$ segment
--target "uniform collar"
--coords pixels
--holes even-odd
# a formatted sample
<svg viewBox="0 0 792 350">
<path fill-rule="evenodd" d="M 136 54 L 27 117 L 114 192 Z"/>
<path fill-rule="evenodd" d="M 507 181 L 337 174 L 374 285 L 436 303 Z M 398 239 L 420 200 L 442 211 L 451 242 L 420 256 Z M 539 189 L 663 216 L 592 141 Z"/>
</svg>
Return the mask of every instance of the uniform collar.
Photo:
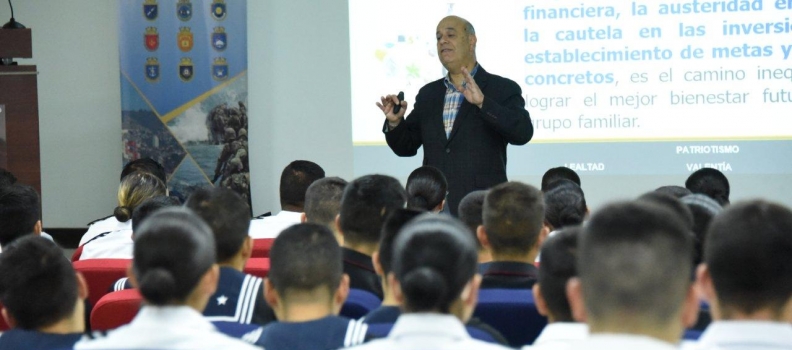
<svg viewBox="0 0 792 350">
<path fill-rule="evenodd" d="M 173 328 L 174 325 L 179 325 L 179 328 L 187 328 L 202 331 L 216 331 L 216 328 L 206 319 L 202 315 L 192 308 L 187 306 L 143 306 L 130 325 L 133 327 L 137 325 L 153 328 L 160 324 L 165 329 Z"/>
<path fill-rule="evenodd" d="M 518 276 L 538 278 L 538 269 L 532 264 L 520 262 L 508 261 L 494 261 L 489 263 L 484 271 L 483 275 L 487 276 L 494 275 Z"/>
<path fill-rule="evenodd" d="M 348 248 L 342 248 L 343 260 L 347 263 L 355 266 L 375 273 L 375 271 L 372 260 L 371 256 L 364 254 Z"/>
<path fill-rule="evenodd" d="M 545 344 L 549 344 L 562 342 L 566 343 L 585 339 L 588 335 L 588 326 L 584 323 L 562 322 L 556 322 L 547 325 L 542 331 L 538 338 L 535 340 L 534 345 Z"/>
<path fill-rule="evenodd" d="M 662 341 L 658 339 L 646 336 L 627 334 L 611 334 L 600 333 L 591 335 L 587 338 L 578 342 L 574 342 L 570 344 L 570 349 L 584 348 L 586 349 L 630 350 L 638 349 L 643 350 L 678 350 L 676 345 Z"/>
<path fill-rule="evenodd" d="M 464 325 L 459 319 L 452 315 L 432 313 L 412 313 L 410 314 L 403 314 L 399 317 L 389 335 L 388 338 L 398 341 L 401 338 L 423 337 L 440 338 L 446 338 L 455 341 L 467 340 L 471 339 Z"/>
<path fill-rule="evenodd" d="M 703 347 L 709 348 L 713 347 L 728 347 L 732 344 L 748 344 L 753 348 L 784 348 L 792 346 L 792 324 L 778 322 L 764 321 L 716 321 L 709 325 L 699 339 L 698 344 Z"/>
</svg>

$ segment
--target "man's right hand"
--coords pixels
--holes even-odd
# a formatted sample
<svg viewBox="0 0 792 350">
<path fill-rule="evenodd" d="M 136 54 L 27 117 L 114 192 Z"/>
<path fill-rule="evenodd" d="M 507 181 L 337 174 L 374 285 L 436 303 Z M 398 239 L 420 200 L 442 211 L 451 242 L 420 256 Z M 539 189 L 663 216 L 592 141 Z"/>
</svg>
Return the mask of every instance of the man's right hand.
<svg viewBox="0 0 792 350">
<path fill-rule="evenodd" d="M 393 94 L 381 97 L 381 102 L 375 104 L 381 109 L 385 116 L 390 126 L 393 127 L 397 126 L 403 119 L 408 105 L 406 101 L 401 101 L 401 110 L 397 113 L 393 113 L 393 109 L 399 102 L 397 95 Z"/>
</svg>

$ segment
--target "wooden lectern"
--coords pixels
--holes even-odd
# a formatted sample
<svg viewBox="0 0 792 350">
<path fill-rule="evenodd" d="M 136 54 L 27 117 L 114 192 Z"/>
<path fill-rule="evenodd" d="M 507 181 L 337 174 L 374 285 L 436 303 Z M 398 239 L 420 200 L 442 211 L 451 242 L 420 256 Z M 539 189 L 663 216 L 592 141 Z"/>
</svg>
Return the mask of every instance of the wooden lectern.
<svg viewBox="0 0 792 350">
<path fill-rule="evenodd" d="M 31 185 L 41 194 L 41 177 L 37 86 L 37 71 L 35 65 L 0 65 L 0 105 L 4 105 L 5 112 L 6 164 L 0 164 L 15 175 L 20 183 Z M 4 59 L 27 58 L 32 58 L 32 42 L 31 29 L 0 29 L 0 58 Z"/>
</svg>

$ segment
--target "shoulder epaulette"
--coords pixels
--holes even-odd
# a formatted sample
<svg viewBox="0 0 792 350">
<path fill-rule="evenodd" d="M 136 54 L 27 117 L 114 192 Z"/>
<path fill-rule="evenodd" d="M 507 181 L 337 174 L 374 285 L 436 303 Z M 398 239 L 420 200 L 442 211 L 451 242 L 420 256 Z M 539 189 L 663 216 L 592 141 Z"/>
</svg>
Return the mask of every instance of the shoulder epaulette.
<svg viewBox="0 0 792 350">
<path fill-rule="evenodd" d="M 266 217 L 272 216 L 272 214 L 271 212 L 267 212 L 258 216 L 254 217 L 254 219 L 262 219 Z"/>
<path fill-rule="evenodd" d="M 87 226 L 90 226 L 97 222 L 105 220 L 113 216 L 114 215 L 111 215 L 104 217 L 93 221 L 88 223 Z"/>
</svg>

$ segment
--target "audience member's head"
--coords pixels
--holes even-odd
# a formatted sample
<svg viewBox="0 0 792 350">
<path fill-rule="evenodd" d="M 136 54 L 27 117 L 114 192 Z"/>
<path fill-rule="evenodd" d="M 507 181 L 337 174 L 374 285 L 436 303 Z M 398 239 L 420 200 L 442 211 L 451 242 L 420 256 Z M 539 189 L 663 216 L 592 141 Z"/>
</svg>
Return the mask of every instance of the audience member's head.
<svg viewBox="0 0 792 350">
<path fill-rule="evenodd" d="M 397 236 L 393 245 L 393 272 L 389 277 L 389 283 L 397 300 L 401 303 L 403 310 L 408 313 L 433 313 L 454 314 L 464 322 L 469 319 L 476 304 L 481 277 L 476 275 L 477 265 L 477 249 L 473 238 L 468 231 L 467 227 L 456 219 L 438 214 L 427 213 L 409 222 Z"/>
<path fill-rule="evenodd" d="M 654 191 L 665 194 L 679 199 L 692 193 L 690 190 L 684 187 L 672 185 L 667 186 L 661 186 Z"/>
<path fill-rule="evenodd" d="M 300 309 L 313 309 L 313 314 L 320 312 L 319 317 L 310 317 L 314 319 L 338 313 L 348 294 L 349 288 L 349 277 L 343 274 L 342 252 L 332 232 L 324 225 L 304 223 L 291 226 L 286 229 L 275 239 L 270 254 L 270 271 L 265 283 L 267 301 L 273 308 L 279 320 L 287 322 L 298 319 L 306 320 Z M 294 308 L 299 304 L 303 308 Z"/>
<path fill-rule="evenodd" d="M 335 222 L 340 210 L 343 192 L 348 182 L 338 177 L 327 177 L 316 181 L 309 186 L 305 194 L 304 217 L 304 222 L 322 224 L 335 231 Z"/>
<path fill-rule="evenodd" d="M 651 203 L 665 208 L 677 215 L 679 219 L 683 222 L 688 229 L 692 231 L 694 223 L 693 216 L 688 207 L 677 198 L 670 195 L 654 191 L 643 194 L 639 197 L 638 201 Z"/>
<path fill-rule="evenodd" d="M 56 327 L 70 333 L 80 333 L 84 331 L 84 300 L 88 293 L 86 284 L 82 276 L 75 272 L 71 264 L 57 245 L 48 239 L 37 236 L 28 236 L 19 239 L 5 248 L 0 257 L 0 302 L 4 306 L 3 315 L 11 326 L 27 330 L 34 330 L 49 333 L 51 329 Z"/>
<path fill-rule="evenodd" d="M 167 189 L 165 183 L 161 181 L 158 177 L 150 173 L 144 172 L 134 172 L 124 177 L 121 182 L 117 194 L 118 204 L 113 213 L 116 219 L 120 222 L 126 222 L 131 219 L 135 209 L 146 200 L 158 196 L 163 196 L 167 194 Z"/>
<path fill-rule="evenodd" d="M 482 246 L 477 236 L 478 227 L 483 224 L 482 212 L 483 210 L 483 205 L 487 192 L 486 190 L 479 190 L 468 193 L 460 202 L 458 210 L 458 218 L 470 229 L 479 250 L 479 262 L 484 263 L 491 262 L 492 259 L 489 251 Z"/>
<path fill-rule="evenodd" d="M 564 179 L 572 181 L 580 187 L 582 187 L 580 178 L 578 174 L 573 170 L 567 167 L 562 166 L 558 167 L 552 168 L 546 171 L 542 178 L 541 187 L 542 192 L 545 192 L 549 190 L 553 187 L 555 182 Z"/>
<path fill-rule="evenodd" d="M 131 218 L 132 220 L 132 226 L 133 234 L 141 225 L 143 221 L 157 211 L 164 208 L 177 206 L 181 205 L 179 198 L 161 195 L 144 200 L 134 211 Z"/>
<path fill-rule="evenodd" d="M 383 226 L 378 251 L 372 255 L 375 269 L 379 275 L 387 279 L 387 275 L 392 272 L 393 256 L 393 244 L 397 235 L 404 226 L 413 219 L 425 212 L 413 209 L 398 209 L 391 212 L 388 216 Z M 385 294 L 389 293 L 386 289 Z"/>
<path fill-rule="evenodd" d="M 217 262 L 222 265 L 233 267 L 241 271 L 252 252 L 253 245 L 252 240 L 248 234 L 251 219 L 250 210 L 246 201 L 235 192 L 229 189 L 218 187 L 202 188 L 197 190 L 187 199 L 185 206 L 193 211 L 209 225 L 214 237 Z"/>
<path fill-rule="evenodd" d="M 37 235 L 41 233 L 40 208 L 39 196 L 33 188 L 26 185 L 16 184 L 4 187 L 0 187 L 0 247 L 4 247 L 16 239 L 29 234 L 33 234 Z"/>
<path fill-rule="evenodd" d="M 216 290 L 220 272 L 215 262 L 215 245 L 211 229 L 207 224 L 189 209 L 183 207 L 163 208 L 146 219 L 136 234 L 133 252 L 133 262 L 129 272 L 130 282 L 138 289 L 147 303 L 154 306 L 187 305 L 200 312 L 204 309 L 210 297 Z"/>
<path fill-rule="evenodd" d="M 719 170 L 712 168 L 703 168 L 696 171 L 689 176 L 685 183 L 685 187 L 691 191 L 692 193 L 703 194 L 713 199 L 723 207 L 727 206 L 730 202 L 729 198 L 730 194 L 730 186 L 727 177 Z"/>
<path fill-rule="evenodd" d="M 544 193 L 545 211 L 544 216 L 544 220 L 550 231 L 557 230 L 567 226 L 576 226 L 582 224 L 588 213 L 588 208 L 583 191 L 577 184 L 569 180 L 561 179 L 556 182 L 552 188 Z"/>
<path fill-rule="evenodd" d="M 792 322 L 792 211 L 783 205 L 760 200 L 739 203 L 729 207 L 714 219 L 709 228 L 706 241 L 704 259 L 705 266 L 699 268 L 699 279 L 710 302 L 713 316 L 716 320 L 750 320 L 773 321 L 785 323 Z"/>
<path fill-rule="evenodd" d="M 295 160 L 285 167 L 281 175 L 280 182 L 280 203 L 283 210 L 299 212 L 303 212 L 306 198 L 306 192 L 309 186 L 315 181 L 325 177 L 325 171 L 317 164 L 309 161 L 301 160 Z"/>
<path fill-rule="evenodd" d="M 344 237 L 344 246 L 361 252 L 370 255 L 376 250 L 383 224 L 388 214 L 395 209 L 404 208 L 407 198 L 406 192 L 398 180 L 389 176 L 381 175 L 367 175 L 354 180 L 346 186 L 342 198 L 341 207 L 337 224 Z"/>
<path fill-rule="evenodd" d="M 439 169 L 429 166 L 423 166 L 414 170 L 408 177 L 406 188 L 408 199 L 407 207 L 412 209 L 439 212 L 443 209 L 448 186 L 447 181 L 444 175 Z"/>
<path fill-rule="evenodd" d="M 125 165 L 122 171 L 120 178 L 121 182 L 128 175 L 137 172 L 142 172 L 151 174 L 158 178 L 162 183 L 167 185 L 167 178 L 165 170 L 163 166 L 157 162 L 150 158 L 143 158 L 131 161 Z"/>
<path fill-rule="evenodd" d="M 17 178 L 10 172 L 3 168 L 0 168 L 0 188 L 7 186 L 9 186 L 17 183 Z"/>
<path fill-rule="evenodd" d="M 569 279 L 577 276 L 576 262 L 577 256 L 577 242 L 582 228 L 578 226 L 565 228 L 557 232 L 545 241 L 541 250 L 542 261 L 539 267 L 539 273 L 538 280 L 533 289 L 538 311 L 543 315 L 548 317 L 549 322 L 575 322 L 572 313 L 566 294 L 566 286 Z"/>
<path fill-rule="evenodd" d="M 716 201 L 702 194 L 689 194 L 679 200 L 688 207 L 692 215 L 694 224 L 692 230 L 696 237 L 695 253 L 696 259 L 694 262 L 697 265 L 702 262 L 703 256 L 703 250 L 706 240 L 706 233 L 713 218 L 719 214 L 723 209 Z"/>
<path fill-rule="evenodd" d="M 635 201 L 611 204 L 594 213 L 585 226 L 580 238 L 577 265 L 579 279 L 574 277 L 569 283 L 568 294 L 575 319 L 580 320 L 585 319 L 592 333 L 614 333 L 642 335 L 656 338 L 676 345 L 684 328 L 692 325 L 696 319 L 698 311 L 698 300 L 690 278 L 692 263 L 693 240 L 686 225 L 679 216 L 665 207 L 646 201 Z"/>
<path fill-rule="evenodd" d="M 545 206 L 542 193 L 537 189 L 529 185 L 517 182 L 507 182 L 496 186 L 489 190 L 483 205 L 483 225 L 479 227 L 477 235 L 482 244 L 489 248 L 495 261 L 517 261 L 533 263 L 538 252 L 542 236 L 547 234 L 544 224 Z"/>
</svg>

